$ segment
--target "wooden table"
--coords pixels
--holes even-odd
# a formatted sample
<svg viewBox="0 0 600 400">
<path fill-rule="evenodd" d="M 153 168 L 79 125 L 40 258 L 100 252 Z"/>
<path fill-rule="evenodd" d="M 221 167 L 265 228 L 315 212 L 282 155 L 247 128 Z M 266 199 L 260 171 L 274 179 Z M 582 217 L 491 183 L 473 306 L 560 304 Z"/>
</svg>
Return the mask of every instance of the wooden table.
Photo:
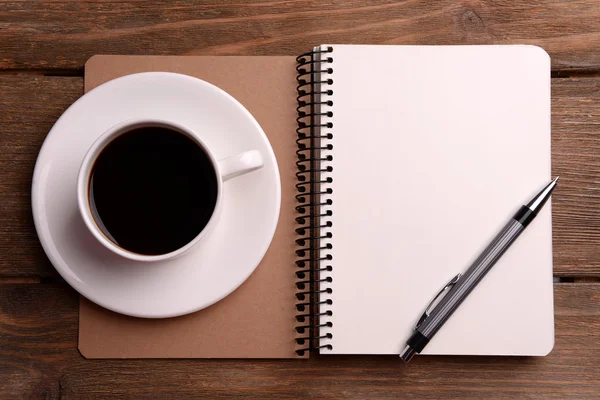
<svg viewBox="0 0 600 400">
<path fill-rule="evenodd" d="M 597 0 L 511 1 L 457 0 L 405 1 L 228 0 L 224 1 L 103 1 L 55 0 L 19 1 L 0 0 L 0 399 L 39 398 L 91 399 L 118 396 L 136 398 L 224 397 L 295 398 L 533 398 L 600 398 L 600 4 Z M 83 63 L 93 54 L 179 54 L 296 55 L 320 43 L 452 44 L 528 43 L 543 46 L 552 57 L 552 175 L 561 175 L 561 183 L 554 196 L 554 253 L 556 344 L 552 353 L 544 358 L 476 357 L 422 357 L 405 367 L 396 357 L 315 357 L 305 360 L 84 360 L 77 350 L 78 295 L 57 274 L 42 251 L 33 227 L 30 205 L 30 184 L 35 159 L 47 132 L 63 111 L 83 93 Z"/>
</svg>

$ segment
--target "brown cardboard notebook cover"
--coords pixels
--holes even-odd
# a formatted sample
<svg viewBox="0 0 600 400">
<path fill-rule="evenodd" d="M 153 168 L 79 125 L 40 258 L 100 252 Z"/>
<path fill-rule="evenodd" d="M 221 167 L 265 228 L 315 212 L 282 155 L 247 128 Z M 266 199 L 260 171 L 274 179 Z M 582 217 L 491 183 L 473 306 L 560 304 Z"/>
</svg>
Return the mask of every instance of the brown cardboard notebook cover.
<svg viewBox="0 0 600 400">
<path fill-rule="evenodd" d="M 295 297 L 294 252 L 295 140 L 296 99 L 295 86 L 295 61 L 293 57 L 157 56 L 93 56 L 85 65 L 85 92 L 107 81 L 128 74 L 150 71 L 164 71 L 181 73 L 197 77 L 216 85 L 236 98 L 252 113 L 264 130 L 274 150 L 281 174 L 282 202 L 279 222 L 271 245 L 260 265 L 245 283 L 221 301 L 201 311 L 181 317 L 166 319 L 139 319 L 114 313 L 81 298 L 79 330 L 79 351 L 88 358 L 295 358 Z"/>
</svg>

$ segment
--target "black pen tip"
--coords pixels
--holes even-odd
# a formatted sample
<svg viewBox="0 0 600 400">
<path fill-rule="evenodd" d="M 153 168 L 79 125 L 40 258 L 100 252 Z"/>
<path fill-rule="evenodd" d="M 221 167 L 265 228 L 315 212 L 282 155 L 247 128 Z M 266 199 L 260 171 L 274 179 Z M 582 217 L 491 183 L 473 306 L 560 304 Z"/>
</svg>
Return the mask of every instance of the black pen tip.
<svg viewBox="0 0 600 400">
<path fill-rule="evenodd" d="M 415 356 L 416 352 L 411 346 L 407 345 L 404 349 L 400 355 L 400 358 L 406 363 L 410 362 L 411 359 Z"/>
</svg>

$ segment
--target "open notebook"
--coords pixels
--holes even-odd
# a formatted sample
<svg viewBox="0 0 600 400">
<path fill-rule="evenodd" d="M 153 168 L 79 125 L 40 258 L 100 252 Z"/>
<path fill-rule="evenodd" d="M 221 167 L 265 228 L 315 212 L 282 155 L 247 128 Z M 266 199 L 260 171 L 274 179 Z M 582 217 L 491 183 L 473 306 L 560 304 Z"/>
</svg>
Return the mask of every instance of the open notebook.
<svg viewBox="0 0 600 400">
<path fill-rule="evenodd" d="M 462 46 L 458 47 L 320 46 L 312 58 L 318 57 L 316 82 L 320 82 L 314 102 L 319 104 L 316 136 L 321 136 L 318 169 L 321 195 L 317 212 L 321 217 L 318 225 L 330 225 L 320 230 L 319 249 L 320 278 L 333 293 L 322 293 L 320 300 L 331 298 L 334 304 L 321 304 L 320 313 L 333 313 L 320 319 L 320 336 L 333 335 L 320 341 L 322 353 L 399 354 L 421 313 L 434 296 L 454 275 L 465 270 L 519 207 L 550 181 L 550 59 L 542 49 L 530 46 Z M 483 354 L 544 355 L 553 348 L 553 319 L 551 209 L 547 206 L 519 240 L 513 245 L 426 347 L 427 354 Z"/>
<path fill-rule="evenodd" d="M 296 83 L 293 57 L 142 57 L 102 56 L 86 67 L 86 90 L 110 79 L 130 73 L 157 70 L 187 73 L 216 84 L 237 98 L 253 113 L 273 144 L 282 174 L 282 217 L 268 255 L 250 279 L 226 299 L 202 311 L 179 319 L 144 321 L 114 314 L 83 300 L 80 324 L 80 350 L 89 357 L 285 357 L 308 354 L 307 348 L 335 354 L 399 354 L 424 308 L 450 278 L 465 270 L 514 212 L 550 180 L 550 63 L 546 52 L 534 46 L 387 46 L 323 45 L 298 58 Z M 425 354 L 544 355 L 552 349 L 554 336 L 552 270 L 551 207 L 547 206 L 427 346 Z M 232 312 L 242 319 L 234 322 L 222 316 Z M 294 121 L 297 94 L 298 122 Z"/>
</svg>

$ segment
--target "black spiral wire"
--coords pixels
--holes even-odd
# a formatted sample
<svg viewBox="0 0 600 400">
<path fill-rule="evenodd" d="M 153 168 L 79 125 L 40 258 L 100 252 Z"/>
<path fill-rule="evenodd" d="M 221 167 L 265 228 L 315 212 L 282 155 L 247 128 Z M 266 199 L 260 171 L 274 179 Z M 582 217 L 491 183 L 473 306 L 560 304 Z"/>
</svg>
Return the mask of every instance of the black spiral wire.
<svg viewBox="0 0 600 400">
<path fill-rule="evenodd" d="M 323 198 L 333 191 L 326 185 L 332 182 L 332 178 L 319 178 L 322 173 L 332 172 L 332 166 L 321 167 L 321 163 L 333 161 L 332 155 L 321 156 L 322 151 L 333 149 L 332 145 L 327 141 L 332 139 L 332 133 L 325 132 L 334 126 L 331 122 L 321 124 L 321 119 L 334 116 L 331 111 L 321 112 L 324 106 L 332 107 L 333 103 L 328 97 L 333 95 L 332 85 L 334 81 L 329 78 L 334 71 L 331 67 L 333 47 L 315 49 L 296 58 L 297 64 L 297 139 L 297 163 L 296 205 L 298 227 L 296 231 L 299 237 L 296 241 L 298 248 L 296 252 L 297 279 L 296 286 L 297 335 L 296 342 L 300 347 L 296 352 L 300 357 L 313 350 L 332 349 L 332 344 L 321 344 L 324 339 L 333 338 L 332 333 L 320 334 L 320 329 L 332 327 L 332 322 L 326 320 L 333 314 L 330 310 L 321 311 L 324 307 L 333 304 L 332 300 L 325 297 L 333 292 L 330 286 L 333 278 L 321 276 L 333 270 L 333 265 L 328 265 L 333 256 L 327 254 L 322 257 L 321 253 L 332 248 L 331 243 L 321 244 L 324 240 L 331 239 L 332 234 L 326 230 L 333 225 L 330 221 L 321 223 L 321 218 L 331 216 L 331 210 L 321 211 L 322 207 L 332 205 L 332 200 Z"/>
</svg>

